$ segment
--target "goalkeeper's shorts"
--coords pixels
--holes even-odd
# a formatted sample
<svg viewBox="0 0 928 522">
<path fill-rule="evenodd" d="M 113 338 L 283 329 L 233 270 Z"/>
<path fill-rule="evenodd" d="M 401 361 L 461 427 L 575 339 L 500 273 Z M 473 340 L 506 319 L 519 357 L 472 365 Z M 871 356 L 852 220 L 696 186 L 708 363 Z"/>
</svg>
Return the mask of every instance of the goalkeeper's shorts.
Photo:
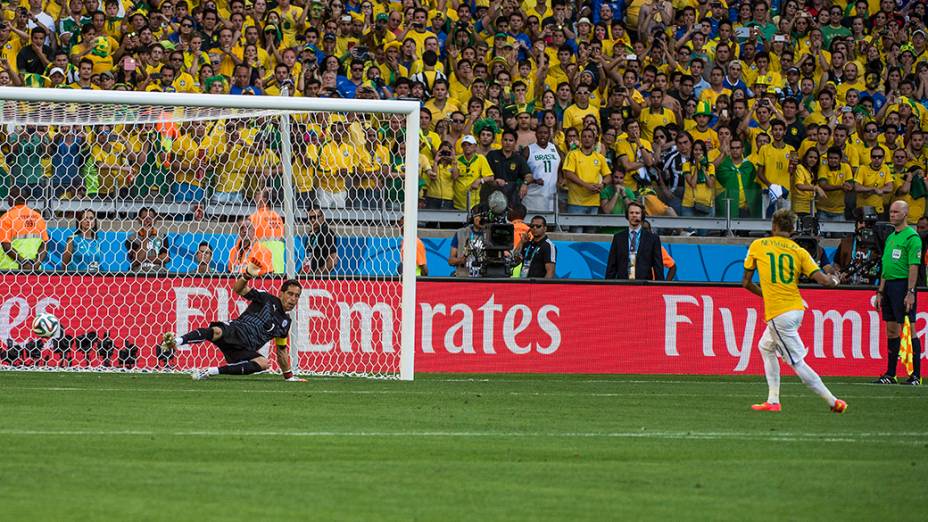
<svg viewBox="0 0 928 522">
<path fill-rule="evenodd" d="M 221 322 L 213 322 L 208 326 L 221 328 L 222 334 L 219 340 L 213 342 L 220 350 L 228 363 L 233 363 L 252 360 L 259 357 L 263 357 L 263 355 L 243 342 L 241 332 L 232 324 Z"/>
</svg>

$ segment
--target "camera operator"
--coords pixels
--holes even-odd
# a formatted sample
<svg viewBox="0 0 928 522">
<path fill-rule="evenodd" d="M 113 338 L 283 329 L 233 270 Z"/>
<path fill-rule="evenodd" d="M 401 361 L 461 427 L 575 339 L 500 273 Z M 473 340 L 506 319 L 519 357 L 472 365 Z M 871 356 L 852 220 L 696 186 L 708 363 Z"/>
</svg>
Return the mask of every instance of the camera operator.
<svg viewBox="0 0 928 522">
<path fill-rule="evenodd" d="M 481 267 L 478 259 L 483 250 L 485 238 L 485 215 L 487 210 L 484 204 L 474 205 L 470 212 L 468 225 L 456 231 L 451 241 L 451 249 L 448 261 L 449 265 L 455 266 L 455 277 L 481 277 Z"/>
<path fill-rule="evenodd" d="M 855 210 L 855 233 L 851 236 L 842 239 L 836 252 L 834 261 L 843 283 L 866 285 L 874 285 L 879 278 L 880 270 L 880 247 L 875 228 L 878 218 L 874 207 L 860 207 Z"/>
<path fill-rule="evenodd" d="M 879 384 L 894 384 L 900 346 L 900 325 L 908 318 L 914 329 L 917 305 L 916 294 L 916 286 L 921 258 L 922 245 L 921 239 L 915 230 L 907 224 L 908 205 L 903 201 L 895 201 L 890 208 L 890 222 L 895 229 L 886 240 L 883 250 L 880 283 L 876 298 L 876 304 L 886 322 L 887 340 L 887 371 L 874 383 Z M 920 385 L 920 367 L 921 349 L 918 336 L 910 334 L 913 358 L 913 373 L 904 384 L 913 385 Z"/>
<path fill-rule="evenodd" d="M 800 218 L 796 229 L 790 238 L 809 253 L 818 266 L 820 266 L 823 272 L 830 275 L 834 274 L 838 274 L 836 267 L 832 264 L 827 253 L 821 244 L 821 236 L 819 222 L 814 216 L 807 215 Z M 800 280 L 806 282 L 811 281 L 808 277 L 802 276 Z"/>
</svg>

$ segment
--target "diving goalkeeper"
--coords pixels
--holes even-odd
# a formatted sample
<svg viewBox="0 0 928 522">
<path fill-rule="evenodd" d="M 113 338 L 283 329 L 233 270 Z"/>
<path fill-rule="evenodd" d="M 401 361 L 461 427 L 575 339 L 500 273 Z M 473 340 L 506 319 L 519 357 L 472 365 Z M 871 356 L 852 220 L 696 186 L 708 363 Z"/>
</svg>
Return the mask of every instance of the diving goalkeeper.
<svg viewBox="0 0 928 522">
<path fill-rule="evenodd" d="M 250 263 L 235 282 L 232 288 L 235 292 L 250 302 L 246 310 L 230 322 L 211 322 L 207 328 L 200 328 L 179 337 L 172 333 L 164 333 L 162 350 L 173 351 L 178 345 L 195 344 L 210 341 L 219 348 L 228 364 L 222 366 L 192 371 L 193 380 L 202 380 L 215 375 L 247 375 L 266 370 L 269 366 L 269 360 L 258 351 L 273 338 L 277 361 L 285 380 L 301 382 L 306 380 L 293 375 L 290 365 L 288 338 L 292 320 L 288 313 L 294 309 L 298 302 L 303 287 L 295 280 L 287 280 L 282 283 L 278 296 L 250 288 L 247 283 L 260 272 L 260 266 Z"/>
</svg>

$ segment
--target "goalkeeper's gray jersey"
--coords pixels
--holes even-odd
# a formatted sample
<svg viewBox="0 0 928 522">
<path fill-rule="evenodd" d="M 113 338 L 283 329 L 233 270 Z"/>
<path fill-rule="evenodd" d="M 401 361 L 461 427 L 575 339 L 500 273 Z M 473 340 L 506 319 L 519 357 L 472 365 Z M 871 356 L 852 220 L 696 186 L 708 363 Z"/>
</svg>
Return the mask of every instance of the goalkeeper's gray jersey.
<svg viewBox="0 0 928 522">
<path fill-rule="evenodd" d="M 280 298 L 262 291 L 252 289 L 244 298 L 251 302 L 244 312 L 231 322 L 239 333 L 242 342 L 255 349 L 260 348 L 274 338 L 288 338 L 292 321 L 289 315 L 284 312 Z"/>
</svg>

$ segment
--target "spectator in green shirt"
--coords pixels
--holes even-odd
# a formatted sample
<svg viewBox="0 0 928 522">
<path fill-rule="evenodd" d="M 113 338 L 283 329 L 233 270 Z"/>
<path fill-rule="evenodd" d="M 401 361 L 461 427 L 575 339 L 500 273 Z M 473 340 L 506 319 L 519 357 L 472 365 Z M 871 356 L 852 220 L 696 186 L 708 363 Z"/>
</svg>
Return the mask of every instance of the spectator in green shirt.
<svg viewBox="0 0 928 522">
<path fill-rule="evenodd" d="M 10 134 L 8 139 L 11 149 L 11 157 L 15 158 L 11 165 L 12 186 L 19 187 L 21 196 L 28 200 L 41 199 L 45 178 L 45 170 L 41 160 L 51 154 L 50 141 L 48 134 L 48 127 L 43 125 L 39 126 L 28 125 Z"/>
<path fill-rule="evenodd" d="M 604 214 L 624 216 L 628 204 L 636 200 L 636 196 L 634 192 L 624 185 L 625 172 L 620 162 L 613 163 L 611 179 L 604 186 L 600 193 L 600 212 Z M 600 233 L 611 234 L 615 234 L 626 229 L 623 227 L 605 227 L 600 230 Z"/>
</svg>

